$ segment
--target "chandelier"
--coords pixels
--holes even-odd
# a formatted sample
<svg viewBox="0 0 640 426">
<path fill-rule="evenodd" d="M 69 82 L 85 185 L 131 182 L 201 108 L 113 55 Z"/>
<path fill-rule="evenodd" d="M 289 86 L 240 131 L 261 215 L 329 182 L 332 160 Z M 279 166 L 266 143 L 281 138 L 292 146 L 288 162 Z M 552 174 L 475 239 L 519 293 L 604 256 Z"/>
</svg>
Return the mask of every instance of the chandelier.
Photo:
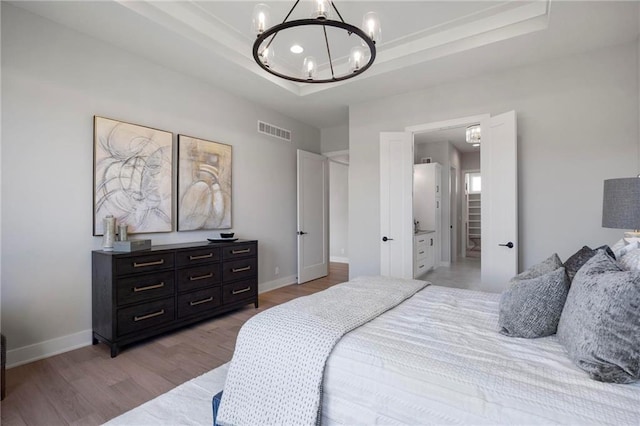
<svg viewBox="0 0 640 426">
<path fill-rule="evenodd" d="M 479 124 L 475 124 L 475 125 L 468 126 L 466 129 L 466 142 L 470 144 L 475 144 L 473 145 L 477 146 L 480 144 L 481 140 L 481 128 Z"/>
<path fill-rule="evenodd" d="M 328 83 L 341 81 L 360 75 L 372 65 L 376 56 L 376 48 L 375 43 L 380 40 L 381 33 L 379 20 L 376 13 L 370 12 L 364 15 L 362 29 L 344 21 L 333 1 L 321 0 L 313 0 L 309 1 L 313 6 L 310 18 L 287 21 L 300 1 L 297 0 L 284 19 L 282 23 L 269 27 L 270 7 L 264 4 L 259 4 L 254 7 L 252 23 L 253 30 L 257 37 L 253 45 L 253 56 L 258 65 L 268 72 L 279 77 L 292 81 L 306 83 Z M 300 73 L 295 75 L 274 64 L 275 53 L 273 43 L 278 34 L 289 30 L 290 34 L 296 31 L 298 35 L 301 28 L 317 37 L 316 41 L 324 45 L 320 56 L 305 56 L 300 65 Z M 329 39 L 333 38 L 335 47 L 335 40 L 340 37 L 328 37 L 328 28 L 330 33 L 337 30 L 341 33 L 346 34 L 353 44 L 350 50 L 346 70 L 344 66 L 340 66 L 340 58 L 332 57 Z M 327 60 L 328 67 L 320 71 L 318 59 Z M 302 52 L 304 48 L 298 45 L 293 45 L 290 50 L 294 53 Z M 331 19 L 334 11 L 339 20 Z M 319 76 L 320 72 L 324 72 L 325 76 Z"/>
</svg>

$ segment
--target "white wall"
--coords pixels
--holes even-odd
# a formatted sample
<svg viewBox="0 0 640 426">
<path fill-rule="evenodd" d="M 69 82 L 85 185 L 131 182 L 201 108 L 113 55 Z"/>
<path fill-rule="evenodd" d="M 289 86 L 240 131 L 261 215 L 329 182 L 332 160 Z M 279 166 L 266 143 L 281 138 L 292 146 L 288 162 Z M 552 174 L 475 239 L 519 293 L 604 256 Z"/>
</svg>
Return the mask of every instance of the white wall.
<svg viewBox="0 0 640 426">
<path fill-rule="evenodd" d="M 294 282 L 296 274 L 296 148 L 320 153 L 320 131 L 189 77 L 152 63 L 113 46 L 63 27 L 2 2 L 2 229 L 2 331 L 8 338 L 9 364 L 90 343 L 91 313 L 91 250 L 101 248 L 101 237 L 92 237 L 92 192 L 93 114 L 171 131 L 175 135 L 181 133 L 233 145 L 233 229 L 239 237 L 259 240 L 259 274 L 260 290 Z M 146 234 L 156 244 L 204 240 L 216 231 Z M 255 126 L 258 119 L 292 130 L 294 144 L 257 134 Z M 274 275 L 276 266 L 280 267 L 280 275 Z"/>
<path fill-rule="evenodd" d="M 325 153 L 330 152 L 348 150 L 349 148 L 349 128 L 347 123 L 343 125 L 321 129 L 321 152 Z"/>
<path fill-rule="evenodd" d="M 330 259 L 337 262 L 348 263 L 348 167 L 349 166 L 329 160 L 330 186 Z"/>
<path fill-rule="evenodd" d="M 555 252 L 564 260 L 585 243 L 594 246 L 617 241 L 622 231 L 601 228 L 602 191 L 604 179 L 634 175 L 638 167 L 638 45 L 634 42 L 628 44 L 486 75 L 350 107 L 349 127 L 350 161 L 349 213 L 350 276 L 379 273 L 379 192 L 371 188 L 379 188 L 379 132 L 384 131 L 399 131 L 408 126 L 486 113 L 496 114 L 514 109 L 518 115 L 519 220 L 520 268 L 526 268 Z"/>
<path fill-rule="evenodd" d="M 461 170 L 465 171 L 468 170 L 480 170 L 480 151 L 476 152 L 467 152 L 461 153 Z"/>
</svg>

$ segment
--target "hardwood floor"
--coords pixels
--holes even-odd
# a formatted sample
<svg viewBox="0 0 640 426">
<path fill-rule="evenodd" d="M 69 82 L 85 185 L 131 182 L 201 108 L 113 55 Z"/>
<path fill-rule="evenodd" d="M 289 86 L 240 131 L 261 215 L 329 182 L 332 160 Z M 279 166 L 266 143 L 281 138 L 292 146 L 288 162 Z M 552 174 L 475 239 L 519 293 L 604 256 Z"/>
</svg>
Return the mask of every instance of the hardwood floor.
<svg viewBox="0 0 640 426">
<path fill-rule="evenodd" d="M 0 405 L 2 425 L 94 425 L 103 423 L 187 381 L 231 360 L 237 334 L 242 324 L 255 314 L 271 307 L 302 296 L 314 293 L 348 280 L 348 264 L 330 263 L 329 276 L 300 285 L 292 285 L 261 294 L 259 298 L 260 309 L 254 309 L 251 304 L 245 308 L 133 346 L 125 347 L 118 357 L 111 359 L 108 347 L 103 344 L 85 347 L 42 360 L 7 370 L 7 395 Z"/>
</svg>

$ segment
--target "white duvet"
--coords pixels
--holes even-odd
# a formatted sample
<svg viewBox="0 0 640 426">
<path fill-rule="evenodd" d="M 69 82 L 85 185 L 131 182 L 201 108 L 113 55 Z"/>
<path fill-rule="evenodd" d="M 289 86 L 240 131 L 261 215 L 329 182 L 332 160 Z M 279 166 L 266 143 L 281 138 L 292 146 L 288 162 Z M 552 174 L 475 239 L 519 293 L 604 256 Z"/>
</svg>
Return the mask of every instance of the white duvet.
<svg viewBox="0 0 640 426">
<path fill-rule="evenodd" d="M 498 295 L 431 285 L 400 305 L 343 337 L 330 356 L 325 369 L 322 424 L 502 424 L 519 425 L 542 424 L 587 424 L 640 425 L 640 383 L 629 385 L 606 384 L 594 381 L 571 363 L 555 336 L 538 339 L 511 338 L 497 334 Z M 189 382 L 113 420 L 112 425 L 175 424 L 211 424 L 211 397 L 222 389 L 226 365 Z"/>
<path fill-rule="evenodd" d="M 499 295 L 435 286 L 429 286 L 399 306 L 345 336 L 336 346 L 326 366 L 324 382 L 323 424 L 512 424 L 583 424 L 640 425 L 640 383 L 629 385 L 606 384 L 594 381 L 573 365 L 554 336 L 537 339 L 510 338 L 497 333 Z"/>
</svg>

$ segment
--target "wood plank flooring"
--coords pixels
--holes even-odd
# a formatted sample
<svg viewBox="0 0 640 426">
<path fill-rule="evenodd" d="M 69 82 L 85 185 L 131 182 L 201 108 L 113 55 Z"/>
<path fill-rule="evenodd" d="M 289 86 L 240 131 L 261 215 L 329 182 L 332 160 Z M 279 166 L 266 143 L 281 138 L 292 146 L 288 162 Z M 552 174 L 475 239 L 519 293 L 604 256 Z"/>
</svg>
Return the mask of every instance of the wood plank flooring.
<svg viewBox="0 0 640 426">
<path fill-rule="evenodd" d="M 261 294 L 259 298 L 260 309 L 254 309 L 252 305 L 205 322 L 131 346 L 125 347 L 118 357 L 112 359 L 107 346 L 103 344 L 85 347 L 42 360 L 10 369 L 6 371 L 7 395 L 0 405 L 2 425 L 95 425 L 103 423 L 161 394 L 230 360 L 234 349 L 236 337 L 242 324 L 258 312 L 301 296 L 311 294 L 348 280 L 348 264 L 330 263 L 329 276 L 300 285 L 292 285 Z"/>
</svg>

